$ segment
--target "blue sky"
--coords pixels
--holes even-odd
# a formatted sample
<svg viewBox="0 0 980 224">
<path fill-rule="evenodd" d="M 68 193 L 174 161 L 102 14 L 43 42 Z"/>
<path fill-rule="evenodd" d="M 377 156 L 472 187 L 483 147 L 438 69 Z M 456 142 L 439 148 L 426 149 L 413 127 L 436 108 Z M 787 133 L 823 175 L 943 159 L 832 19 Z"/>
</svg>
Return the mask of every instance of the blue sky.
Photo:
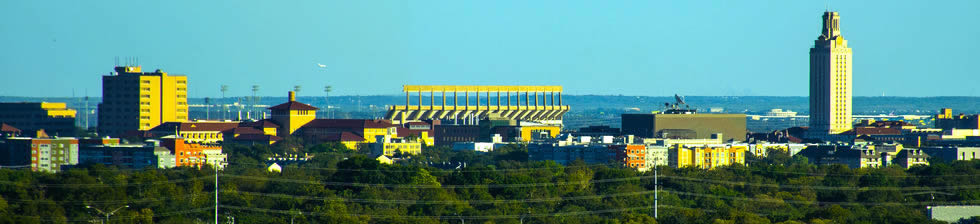
<svg viewBox="0 0 980 224">
<path fill-rule="evenodd" d="M 247 1 L 243 0 L 173 1 L 140 0 L 108 1 L 0 1 L 0 96 L 47 96 L 100 95 L 100 76 L 110 73 L 116 57 L 139 57 L 144 70 L 162 69 L 170 73 L 189 75 L 189 97 L 220 97 L 219 85 L 230 85 L 229 95 L 250 95 L 250 85 L 260 84 L 260 95 L 283 95 L 295 85 L 304 85 L 300 95 L 321 95 L 324 84 L 333 85 L 332 95 L 398 95 L 402 84 L 530 85 L 564 85 L 566 94 L 681 95 L 734 95 L 803 96 L 807 94 L 808 49 L 820 32 L 820 16 L 827 6 L 826 1 L 378 1 Z M 980 1 L 833 1 L 829 9 L 841 12 L 841 31 L 854 51 L 854 94 L 865 96 L 980 96 L 976 52 L 980 52 Z M 317 68 L 316 63 L 328 65 L 326 69 Z"/>
</svg>

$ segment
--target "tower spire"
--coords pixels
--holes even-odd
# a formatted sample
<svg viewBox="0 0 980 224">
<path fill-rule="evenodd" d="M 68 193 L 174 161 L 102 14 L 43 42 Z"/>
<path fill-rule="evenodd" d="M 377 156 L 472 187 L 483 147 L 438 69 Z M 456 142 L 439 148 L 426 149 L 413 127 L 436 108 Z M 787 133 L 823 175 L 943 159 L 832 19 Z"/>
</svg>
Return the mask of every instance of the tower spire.
<svg viewBox="0 0 980 224">
<path fill-rule="evenodd" d="M 839 23 L 839 16 L 838 12 L 834 12 L 826 11 L 823 16 L 823 23 L 822 36 L 828 39 L 833 39 L 836 37 L 840 36 Z"/>
</svg>

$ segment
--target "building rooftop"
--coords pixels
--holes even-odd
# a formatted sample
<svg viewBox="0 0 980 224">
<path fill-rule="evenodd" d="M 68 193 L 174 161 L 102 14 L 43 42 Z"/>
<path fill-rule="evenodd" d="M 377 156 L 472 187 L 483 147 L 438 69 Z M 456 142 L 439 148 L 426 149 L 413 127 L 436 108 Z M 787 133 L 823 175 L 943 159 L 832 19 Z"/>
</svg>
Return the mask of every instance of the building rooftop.
<svg viewBox="0 0 980 224">
<path fill-rule="evenodd" d="M 21 130 L 16 128 L 16 127 L 9 125 L 5 123 L 0 123 L 0 132 L 21 132 Z"/>
<path fill-rule="evenodd" d="M 290 101 L 285 103 L 284 103 L 271 107 L 267 108 L 270 110 L 318 110 L 318 108 L 302 103 L 294 101 Z"/>
<path fill-rule="evenodd" d="M 243 122 L 241 126 L 251 127 L 260 128 L 278 128 L 281 126 L 269 119 L 264 119 L 257 121 L 244 123 Z"/>
<path fill-rule="evenodd" d="M 179 127 L 179 131 L 185 132 L 202 131 L 200 132 L 209 131 L 213 131 L 222 132 L 231 130 L 239 126 L 239 122 L 166 122 L 155 127 L 150 130 L 152 132 L 172 132 Z"/>
<path fill-rule="evenodd" d="M 315 119 L 302 127 L 315 128 L 353 128 L 357 129 L 372 128 L 383 128 L 394 127 L 394 124 L 387 120 L 380 120 L 358 119 Z"/>
</svg>

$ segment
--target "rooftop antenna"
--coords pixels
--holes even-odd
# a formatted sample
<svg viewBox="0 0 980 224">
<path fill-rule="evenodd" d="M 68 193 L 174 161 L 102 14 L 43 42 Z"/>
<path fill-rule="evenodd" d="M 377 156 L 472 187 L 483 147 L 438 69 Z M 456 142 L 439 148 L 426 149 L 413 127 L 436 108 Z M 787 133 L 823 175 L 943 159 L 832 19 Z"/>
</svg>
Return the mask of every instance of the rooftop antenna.
<svg viewBox="0 0 980 224">
<path fill-rule="evenodd" d="M 683 96 L 681 96 L 677 94 L 675 94 L 675 101 L 676 101 L 674 105 L 677 106 L 682 105 L 686 105 L 686 103 Z"/>
</svg>

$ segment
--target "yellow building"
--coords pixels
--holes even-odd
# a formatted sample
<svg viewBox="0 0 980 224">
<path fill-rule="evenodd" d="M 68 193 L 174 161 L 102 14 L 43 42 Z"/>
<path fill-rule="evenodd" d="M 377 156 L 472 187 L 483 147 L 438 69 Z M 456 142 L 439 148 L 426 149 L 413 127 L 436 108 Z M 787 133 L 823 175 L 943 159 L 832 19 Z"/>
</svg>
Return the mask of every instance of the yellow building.
<svg viewBox="0 0 980 224">
<path fill-rule="evenodd" d="M 73 136 L 75 131 L 76 111 L 72 109 L 68 109 L 65 103 L 39 102 L 37 103 L 23 102 L 17 103 L 0 103 L 0 123 L 4 123 L 16 127 L 25 131 L 35 131 L 43 129 L 47 133 L 59 136 Z"/>
<path fill-rule="evenodd" d="M 561 126 L 544 125 L 546 126 L 520 126 L 520 141 L 524 142 L 528 142 L 538 137 L 545 135 L 550 138 L 556 138 L 560 134 Z"/>
<path fill-rule="evenodd" d="M 418 141 L 410 141 L 406 139 L 402 138 L 394 138 L 387 136 L 378 136 L 375 142 L 369 144 L 372 150 L 372 154 L 375 155 L 394 156 L 396 152 L 400 152 L 404 154 L 416 155 L 421 154 L 422 147 L 422 143 Z"/>
<path fill-rule="evenodd" d="M 744 145 L 720 145 L 694 146 L 674 145 L 669 148 L 668 163 L 671 167 L 679 168 L 684 167 L 694 167 L 702 169 L 712 169 L 718 167 L 745 163 L 745 154 L 748 147 Z"/>
<path fill-rule="evenodd" d="M 747 144 L 748 150 L 747 152 L 759 157 L 767 157 L 769 152 L 778 151 L 790 153 L 790 155 L 793 155 L 801 150 L 807 146 L 803 144 L 789 143 L 758 143 L 756 144 Z"/>
<path fill-rule="evenodd" d="M 296 136 L 303 139 L 309 143 L 330 142 L 338 142 L 350 149 L 356 149 L 363 145 L 375 143 L 379 139 L 397 139 L 410 136 L 413 143 L 431 146 L 434 142 L 434 138 L 430 137 L 431 128 L 423 130 L 417 130 L 408 126 L 410 124 L 396 125 L 387 120 L 351 119 L 316 119 L 315 113 L 318 108 L 296 101 L 295 92 L 289 91 L 289 101 L 269 108 L 272 112 L 272 119 L 256 122 L 255 128 L 260 128 L 267 133 L 275 128 L 278 137 Z M 409 147 L 402 151 L 412 150 L 414 152 L 420 151 L 422 147 Z M 392 152 L 402 147 L 395 144 L 390 146 Z M 431 124 L 425 123 L 430 128 Z M 401 136 L 399 132 L 405 132 Z"/>
<path fill-rule="evenodd" d="M 103 100 L 98 109 L 99 132 L 103 135 L 117 136 L 130 131 L 141 131 L 148 130 L 162 123 L 174 121 L 181 122 L 188 120 L 187 89 L 187 77 L 182 75 L 170 75 L 158 69 L 154 72 L 142 72 L 140 66 L 120 66 L 115 68 L 115 72 L 110 75 L 103 76 Z"/>
<path fill-rule="evenodd" d="M 318 108 L 302 103 L 296 101 L 295 92 L 289 90 L 288 97 L 288 102 L 268 108 L 272 111 L 272 120 L 280 125 L 278 136 L 283 137 L 291 135 L 296 131 L 308 123 L 316 119 L 315 113 Z"/>
<path fill-rule="evenodd" d="M 852 125 L 852 50 L 847 46 L 847 42 L 841 34 L 839 27 L 839 12 L 825 12 L 823 16 L 822 34 L 815 40 L 814 45 L 810 50 L 810 126 L 809 133 L 816 138 L 821 138 L 829 134 L 838 134 L 850 130 Z"/>
</svg>

